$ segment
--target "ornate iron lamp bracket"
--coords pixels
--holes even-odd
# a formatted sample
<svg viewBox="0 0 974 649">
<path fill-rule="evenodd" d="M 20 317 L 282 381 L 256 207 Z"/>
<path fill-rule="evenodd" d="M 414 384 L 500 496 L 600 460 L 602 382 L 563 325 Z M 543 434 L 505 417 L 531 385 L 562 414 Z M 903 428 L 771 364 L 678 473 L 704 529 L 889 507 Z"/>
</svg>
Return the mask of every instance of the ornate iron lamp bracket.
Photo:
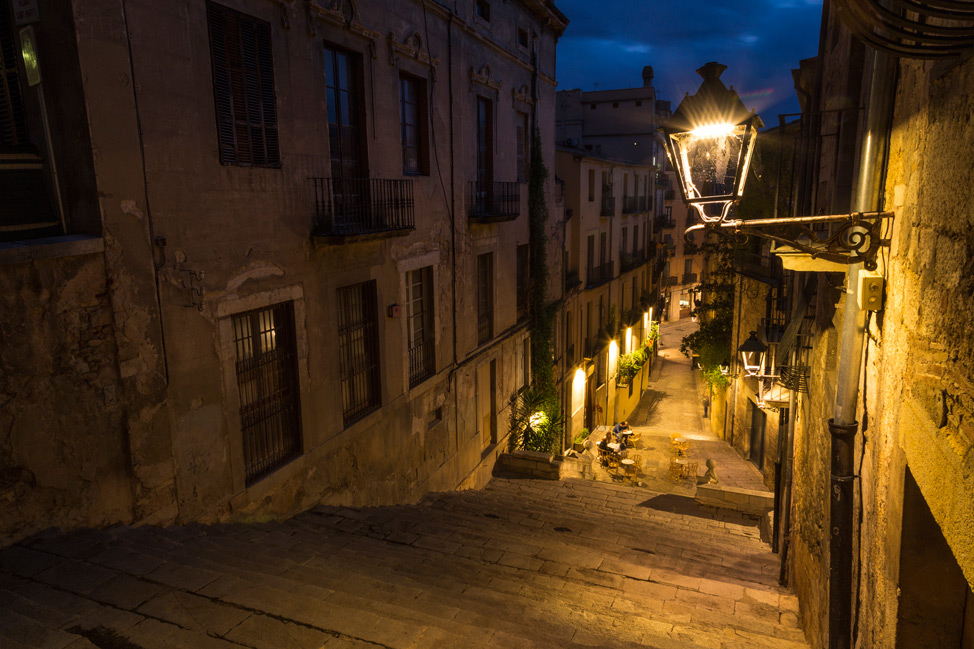
<svg viewBox="0 0 974 649">
<path fill-rule="evenodd" d="M 876 255 L 880 247 L 888 244 L 889 240 L 882 237 L 883 221 L 894 218 L 893 212 L 879 211 L 831 215 L 724 221 L 720 223 L 708 223 L 695 225 L 686 229 L 685 236 L 697 231 L 708 233 L 712 232 L 738 243 L 746 243 L 751 236 L 769 240 L 808 254 L 813 258 L 818 258 L 842 264 L 862 263 L 867 270 L 876 270 Z M 815 230 L 813 226 L 820 223 L 836 224 L 827 231 Z"/>
</svg>

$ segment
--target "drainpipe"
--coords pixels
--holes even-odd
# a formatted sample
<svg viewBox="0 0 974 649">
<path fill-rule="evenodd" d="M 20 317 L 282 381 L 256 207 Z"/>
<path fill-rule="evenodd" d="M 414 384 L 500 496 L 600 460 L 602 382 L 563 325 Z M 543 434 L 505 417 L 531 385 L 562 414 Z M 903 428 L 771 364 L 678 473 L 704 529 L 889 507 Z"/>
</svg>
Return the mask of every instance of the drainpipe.
<svg viewBox="0 0 974 649">
<path fill-rule="evenodd" d="M 794 446 L 794 434 L 797 416 L 797 405 L 796 390 L 789 390 L 789 421 L 787 426 L 784 447 L 782 472 L 783 478 L 780 513 L 781 517 L 781 531 L 779 539 L 780 547 L 780 559 L 779 584 L 787 586 L 788 578 L 787 565 L 790 542 L 790 527 L 791 519 L 790 514 L 793 474 Z M 791 350 L 791 366 L 797 365 L 798 354 L 797 350 Z"/>
<path fill-rule="evenodd" d="M 858 279 L 862 264 L 849 265 L 846 283 L 836 393 L 833 416 L 828 423 L 831 439 L 830 539 L 829 562 L 829 649 L 850 649 L 852 640 L 852 605 L 854 458 L 855 436 L 858 426 L 856 419 L 858 391 L 861 372 L 865 314 L 857 305 Z M 880 209 L 892 114 L 892 101 L 896 59 L 874 50 L 869 53 L 871 73 L 863 138 L 861 143 L 859 168 L 853 212 Z"/>
</svg>

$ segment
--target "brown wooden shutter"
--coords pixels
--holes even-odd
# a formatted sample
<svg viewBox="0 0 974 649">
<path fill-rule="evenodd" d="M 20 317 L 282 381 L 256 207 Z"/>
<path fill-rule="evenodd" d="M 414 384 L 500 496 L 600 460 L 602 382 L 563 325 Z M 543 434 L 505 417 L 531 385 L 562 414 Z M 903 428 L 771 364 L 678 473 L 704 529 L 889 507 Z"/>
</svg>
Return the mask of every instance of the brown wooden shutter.
<svg viewBox="0 0 974 649">
<path fill-rule="evenodd" d="M 236 11 L 211 2 L 208 6 L 208 16 L 220 155 L 221 163 L 276 167 L 280 165 L 270 25 Z"/>
</svg>

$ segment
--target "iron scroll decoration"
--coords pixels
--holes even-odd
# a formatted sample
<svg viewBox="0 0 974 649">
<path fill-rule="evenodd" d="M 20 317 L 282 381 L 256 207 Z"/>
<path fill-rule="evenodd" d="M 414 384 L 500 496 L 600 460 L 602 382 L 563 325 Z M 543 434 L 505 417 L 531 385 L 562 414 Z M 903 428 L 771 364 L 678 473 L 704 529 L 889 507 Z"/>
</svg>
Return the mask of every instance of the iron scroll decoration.
<svg viewBox="0 0 974 649">
<path fill-rule="evenodd" d="M 970 50 L 974 43 L 974 3 L 962 0 L 928 0 L 921 2 L 914 0 L 836 0 L 839 18 L 857 37 L 869 46 L 897 57 L 923 59 L 932 59 L 953 57 Z"/>
<path fill-rule="evenodd" d="M 893 212 L 861 212 L 845 215 L 834 215 L 785 219 L 732 220 L 717 224 L 699 224 L 686 229 L 685 238 L 690 237 L 696 229 L 712 232 L 736 244 L 744 244 L 753 236 L 773 241 L 808 254 L 812 257 L 842 264 L 862 263 L 867 270 L 877 269 L 876 254 L 882 246 L 890 242 L 882 237 L 882 221 L 893 217 Z M 828 223 L 832 226 L 827 233 L 810 227 L 818 223 Z"/>
</svg>

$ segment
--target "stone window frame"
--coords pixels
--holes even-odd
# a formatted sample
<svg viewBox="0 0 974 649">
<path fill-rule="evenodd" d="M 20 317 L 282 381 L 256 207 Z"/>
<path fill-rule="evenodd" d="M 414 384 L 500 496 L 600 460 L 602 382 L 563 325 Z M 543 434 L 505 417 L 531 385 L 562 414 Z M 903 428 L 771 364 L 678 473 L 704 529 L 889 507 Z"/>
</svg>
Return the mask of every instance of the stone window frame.
<svg viewBox="0 0 974 649">
<path fill-rule="evenodd" d="M 290 285 L 243 296 L 234 295 L 213 304 L 213 314 L 216 320 L 217 347 L 221 361 L 224 401 L 224 418 L 233 494 L 247 493 L 245 500 L 257 500 L 301 469 L 308 456 L 305 452 L 255 482 L 246 484 L 243 442 L 241 434 L 242 426 L 235 360 L 236 355 L 232 319 L 233 315 L 264 308 L 290 301 L 293 309 L 294 336 L 297 371 L 297 384 L 301 427 L 300 448 L 309 450 L 315 445 L 310 433 L 315 428 L 309 425 L 309 405 L 314 401 L 310 391 L 309 346 L 306 325 L 307 311 L 302 286 Z"/>
</svg>

